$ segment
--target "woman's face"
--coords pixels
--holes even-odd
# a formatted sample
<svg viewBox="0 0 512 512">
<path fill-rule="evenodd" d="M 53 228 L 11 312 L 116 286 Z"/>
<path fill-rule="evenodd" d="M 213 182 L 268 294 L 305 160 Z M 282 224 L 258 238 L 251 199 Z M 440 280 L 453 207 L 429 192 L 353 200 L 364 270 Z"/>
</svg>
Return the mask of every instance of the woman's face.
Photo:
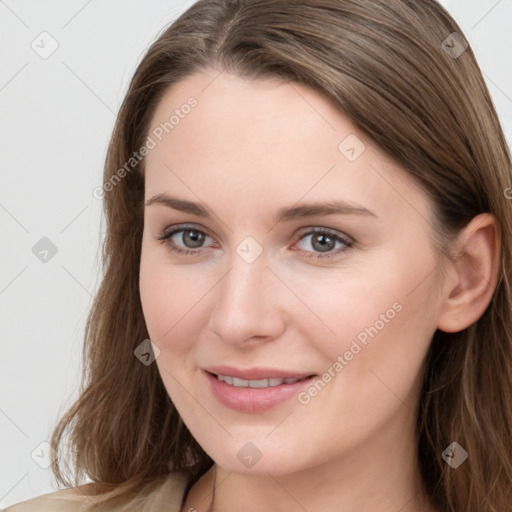
<svg viewBox="0 0 512 512">
<path fill-rule="evenodd" d="M 285 474 L 323 464 L 340 457 L 358 459 L 396 441 L 407 447 L 412 435 L 425 358 L 440 313 L 440 257 L 430 242 L 432 210 L 425 194 L 321 95 L 302 85 L 273 81 L 245 81 L 235 76 L 201 72 L 179 83 L 166 93 L 152 120 L 146 165 L 144 230 L 140 274 L 141 301 L 150 338 L 159 350 L 156 363 L 168 393 L 193 436 L 220 466 L 236 472 Z M 222 382 L 208 372 L 247 379 L 252 382 Z M 311 377 L 298 383 L 284 382 L 279 377 Z"/>
</svg>

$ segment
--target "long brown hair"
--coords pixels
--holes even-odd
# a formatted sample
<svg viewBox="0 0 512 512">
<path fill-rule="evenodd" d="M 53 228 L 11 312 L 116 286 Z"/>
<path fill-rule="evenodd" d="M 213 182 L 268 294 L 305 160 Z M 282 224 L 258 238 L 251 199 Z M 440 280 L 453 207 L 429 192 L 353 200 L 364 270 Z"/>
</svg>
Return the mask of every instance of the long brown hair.
<svg viewBox="0 0 512 512">
<path fill-rule="evenodd" d="M 458 333 L 435 332 L 429 351 L 417 422 L 417 440 L 423 480 L 434 504 L 442 511 L 512 511 L 512 336 L 511 295 L 512 213 L 505 192 L 512 184 L 511 158 L 499 120 L 471 47 L 466 48 L 461 29 L 436 0 L 199 0 L 169 26 L 149 49 L 137 68 L 119 112 L 108 150 L 104 171 L 106 231 L 103 248 L 103 279 L 87 321 L 84 348 L 84 370 L 81 394 L 57 425 L 50 442 L 59 454 L 52 467 L 58 481 L 68 486 L 77 486 L 85 475 L 94 482 L 98 500 L 116 499 L 127 501 L 150 490 L 173 470 L 187 472 L 190 486 L 213 464 L 181 420 L 164 387 L 156 365 L 142 365 L 133 352 L 148 335 L 140 302 L 138 280 L 143 227 L 144 159 L 129 160 L 147 142 L 149 122 L 167 88 L 194 73 L 208 68 L 236 74 L 247 79 L 277 78 L 308 85 L 328 98 L 363 132 L 418 182 L 435 206 L 436 236 L 447 244 L 475 216 L 486 211 L 496 215 L 501 231 L 501 260 L 499 280 L 488 308 L 477 322 Z M 455 440 L 470 454 L 468 460 L 456 470 L 444 463 L 441 453 Z"/>
</svg>

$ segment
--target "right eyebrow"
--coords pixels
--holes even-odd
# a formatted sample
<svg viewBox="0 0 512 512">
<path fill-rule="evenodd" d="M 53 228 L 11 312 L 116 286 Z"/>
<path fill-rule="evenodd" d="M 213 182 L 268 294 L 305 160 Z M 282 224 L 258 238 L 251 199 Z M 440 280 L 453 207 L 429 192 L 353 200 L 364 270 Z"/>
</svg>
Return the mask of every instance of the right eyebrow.
<svg viewBox="0 0 512 512">
<path fill-rule="evenodd" d="M 145 202 L 145 206 L 149 206 L 153 204 L 161 204 L 170 208 L 189 213 L 199 216 L 209 218 L 210 216 L 206 209 L 205 209 L 200 205 L 196 203 L 186 200 L 184 200 L 169 196 L 166 194 L 157 194 L 150 199 Z"/>
</svg>

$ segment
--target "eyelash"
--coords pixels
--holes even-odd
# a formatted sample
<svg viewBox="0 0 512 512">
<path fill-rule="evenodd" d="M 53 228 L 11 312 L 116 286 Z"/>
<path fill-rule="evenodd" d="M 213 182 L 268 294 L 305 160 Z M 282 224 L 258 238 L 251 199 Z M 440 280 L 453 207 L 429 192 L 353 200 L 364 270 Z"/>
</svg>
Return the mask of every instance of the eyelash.
<svg viewBox="0 0 512 512">
<path fill-rule="evenodd" d="M 355 241 L 349 237 L 345 236 L 341 236 L 335 232 L 327 228 L 314 228 L 309 231 L 303 233 L 299 241 L 307 236 L 320 233 L 321 234 L 327 235 L 336 242 L 340 242 L 345 245 L 345 248 L 332 251 L 324 254 L 320 253 L 315 253 L 308 251 L 302 251 L 309 255 L 305 258 L 313 258 L 319 260 L 339 256 L 354 247 Z M 208 233 L 196 228 L 195 226 L 187 225 L 176 226 L 172 231 L 165 230 L 157 235 L 157 240 L 158 240 L 165 244 L 170 251 L 183 255 L 190 255 L 197 256 L 201 249 L 187 249 L 185 250 L 178 247 L 169 240 L 175 234 L 183 231 L 196 231 L 209 237 Z"/>
</svg>

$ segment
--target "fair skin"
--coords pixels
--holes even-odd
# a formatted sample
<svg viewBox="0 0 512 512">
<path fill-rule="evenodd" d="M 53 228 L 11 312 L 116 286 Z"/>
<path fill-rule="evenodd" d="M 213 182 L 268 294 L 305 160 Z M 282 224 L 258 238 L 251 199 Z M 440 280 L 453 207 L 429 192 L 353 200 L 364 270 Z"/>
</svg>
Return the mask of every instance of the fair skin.
<svg viewBox="0 0 512 512">
<path fill-rule="evenodd" d="M 217 476 L 213 511 L 243 511 L 435 512 L 432 503 L 422 497 L 414 428 L 426 354 L 435 329 L 457 332 L 477 320 L 489 303 L 497 274 L 498 244 L 494 220 L 489 214 L 476 217 L 460 236 L 460 247 L 468 247 L 467 254 L 441 269 L 442 256 L 431 244 L 432 208 L 425 193 L 321 95 L 305 86 L 272 80 L 247 81 L 228 73 L 201 72 L 181 81 L 166 93 L 153 116 L 150 132 L 194 96 L 199 103 L 146 156 L 145 201 L 161 193 L 199 204 L 211 214 L 208 218 L 173 209 L 158 202 L 145 206 L 140 275 L 141 301 L 150 338 L 161 351 L 156 363 L 166 388 L 187 427 L 216 464 Z M 208 387 L 203 367 L 224 364 L 242 368 L 273 367 L 323 376 L 350 348 L 354 340 L 373 325 L 379 331 L 362 348 L 307 404 L 295 398 L 266 411 L 257 413 L 234 411 L 218 401 Z M 280 208 L 337 200 L 364 207 L 374 213 L 318 215 L 273 223 L 272 217 Z M 207 511 L 212 501 L 213 466 L 190 490 L 181 510 Z M 337 146 L 351 133 L 364 143 L 365 151 L 350 161 Z M 250 264 L 237 252 L 238 245 L 250 235 L 264 251 Z M 352 248 L 331 238 L 328 252 L 322 252 L 321 236 L 310 231 L 319 227 L 354 241 Z M 236 454 L 250 441 L 262 456 L 251 468 L 243 464 Z M 165 241 L 157 240 L 162 231 L 185 222 L 193 226 Z M 204 232 L 203 245 L 193 245 L 192 233 Z M 182 255 L 168 250 L 171 244 L 197 254 Z"/>
</svg>

